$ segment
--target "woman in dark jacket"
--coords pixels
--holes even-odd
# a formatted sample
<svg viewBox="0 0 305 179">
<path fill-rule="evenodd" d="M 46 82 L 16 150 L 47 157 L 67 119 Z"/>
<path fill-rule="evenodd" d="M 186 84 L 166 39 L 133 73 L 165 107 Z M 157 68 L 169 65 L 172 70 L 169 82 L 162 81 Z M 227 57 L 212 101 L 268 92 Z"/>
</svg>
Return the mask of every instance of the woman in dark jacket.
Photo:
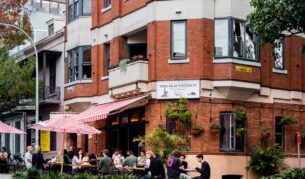
<svg viewBox="0 0 305 179">
<path fill-rule="evenodd" d="M 161 179 L 165 178 L 165 172 L 164 167 L 162 161 L 162 160 L 158 154 L 153 154 L 153 157 L 151 157 L 150 162 L 150 166 L 148 170 L 151 172 L 151 178 L 156 179 Z"/>
</svg>

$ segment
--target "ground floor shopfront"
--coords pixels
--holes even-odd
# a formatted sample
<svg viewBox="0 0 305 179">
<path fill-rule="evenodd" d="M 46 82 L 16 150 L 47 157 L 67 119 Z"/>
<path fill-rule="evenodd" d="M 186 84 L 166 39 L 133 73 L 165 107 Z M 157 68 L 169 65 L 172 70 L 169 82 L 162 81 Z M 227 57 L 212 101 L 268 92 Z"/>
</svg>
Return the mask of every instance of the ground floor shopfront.
<svg viewBox="0 0 305 179">
<path fill-rule="evenodd" d="M 294 166 L 297 164 L 296 156 L 297 150 L 295 135 L 297 131 L 305 131 L 305 117 L 304 112 L 305 106 L 301 105 L 276 103 L 272 104 L 266 104 L 251 102 L 244 102 L 218 99 L 202 98 L 189 100 L 187 107 L 192 113 L 192 123 L 196 122 L 204 127 L 205 132 L 198 136 L 192 136 L 189 131 L 188 135 L 190 138 L 188 156 L 189 166 L 194 166 L 196 163 L 194 159 L 196 153 L 204 153 L 212 168 L 212 178 L 221 178 L 227 176 L 239 178 L 254 178 L 251 173 L 245 169 L 249 160 L 249 146 L 254 145 L 260 146 L 264 128 L 270 128 L 270 134 L 265 144 L 270 145 L 274 143 L 281 145 L 287 157 L 287 164 Z M 76 140 L 77 146 L 82 148 L 86 147 L 87 152 L 92 153 L 100 153 L 105 147 L 111 150 L 120 149 L 124 155 L 128 149 L 133 150 L 137 155 L 141 148 L 132 140 L 136 137 L 149 133 L 160 127 L 165 130 L 172 131 L 169 127 L 169 122 L 165 115 L 167 107 L 167 103 L 175 100 L 165 100 L 149 99 L 147 103 L 142 106 L 132 107 L 109 116 L 105 119 L 98 120 L 94 122 L 90 122 L 91 125 L 101 130 L 102 134 L 90 136 L 78 136 Z M 247 112 L 247 119 L 244 124 L 247 129 L 247 133 L 242 137 L 236 135 L 236 122 L 234 110 L 241 109 Z M 282 116 L 293 116 L 298 119 L 298 123 L 287 126 L 281 125 L 279 122 Z M 216 124 L 221 126 L 220 130 L 216 132 L 209 128 L 211 124 Z M 305 145 L 301 145 L 301 153 L 305 152 Z M 190 130 L 189 126 L 185 130 Z M 302 164 L 305 166 L 305 160 Z"/>
</svg>

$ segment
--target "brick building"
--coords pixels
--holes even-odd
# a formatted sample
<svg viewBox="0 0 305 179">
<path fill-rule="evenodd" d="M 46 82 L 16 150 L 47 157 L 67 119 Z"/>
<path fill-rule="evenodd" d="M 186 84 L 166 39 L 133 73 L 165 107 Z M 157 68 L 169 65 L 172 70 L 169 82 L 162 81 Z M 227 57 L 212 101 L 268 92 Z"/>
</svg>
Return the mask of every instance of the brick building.
<svg viewBox="0 0 305 179">
<path fill-rule="evenodd" d="M 92 125 L 102 130 L 102 134 L 90 138 L 86 136 L 70 138 L 71 143 L 83 148 L 89 152 L 99 152 L 104 148 L 114 149 L 119 148 L 124 151 L 131 149 L 138 153 L 139 148 L 132 142 L 132 138 L 152 131 L 158 127 L 169 128 L 165 113 L 167 102 L 183 97 L 189 98 L 188 108 L 193 112 L 193 120 L 204 126 L 205 132 L 198 137 L 191 137 L 188 160 L 192 162 L 196 153 L 203 152 L 212 167 L 212 179 L 228 176 L 239 178 L 255 178 L 245 169 L 248 159 L 249 144 L 260 144 L 263 128 L 271 128 L 271 134 L 267 144 L 279 143 L 285 151 L 287 163 L 291 166 L 297 166 L 295 134 L 298 131 L 305 131 L 304 125 L 305 119 L 305 54 L 300 51 L 305 41 L 304 36 L 296 36 L 279 39 L 281 45 L 275 48 L 268 44 L 259 47 L 258 39 L 245 22 L 246 16 L 251 10 L 249 0 L 119 0 L 69 0 L 67 18 L 67 53 L 66 64 L 65 103 L 72 112 L 82 112 L 92 107 L 104 105 L 103 109 L 124 103 L 125 105 L 109 110 L 108 118 L 91 121 Z M 236 136 L 236 121 L 234 111 L 240 108 L 247 112 L 247 134 L 242 137 Z M 279 122 L 282 116 L 295 116 L 299 122 L 290 126 L 282 126 Z M 214 133 L 210 131 L 210 124 L 221 124 L 222 132 Z M 135 99 L 132 103 L 125 100 Z M 137 98 L 144 95 L 149 97 Z M 301 151 L 305 152 L 304 146 Z"/>
</svg>

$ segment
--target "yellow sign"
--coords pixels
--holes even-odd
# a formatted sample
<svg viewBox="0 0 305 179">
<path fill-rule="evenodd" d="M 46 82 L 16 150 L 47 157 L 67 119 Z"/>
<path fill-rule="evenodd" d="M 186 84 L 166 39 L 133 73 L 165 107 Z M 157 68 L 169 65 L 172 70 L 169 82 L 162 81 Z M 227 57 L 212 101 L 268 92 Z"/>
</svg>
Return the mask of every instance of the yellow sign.
<svg viewBox="0 0 305 179">
<path fill-rule="evenodd" d="M 40 143 L 41 151 L 44 152 L 49 152 L 50 150 L 50 131 L 40 131 Z"/>
<path fill-rule="evenodd" d="M 236 67 L 235 65 L 235 71 L 243 72 L 248 73 L 252 73 L 252 68 L 251 67 L 241 66 L 237 65 Z"/>
</svg>

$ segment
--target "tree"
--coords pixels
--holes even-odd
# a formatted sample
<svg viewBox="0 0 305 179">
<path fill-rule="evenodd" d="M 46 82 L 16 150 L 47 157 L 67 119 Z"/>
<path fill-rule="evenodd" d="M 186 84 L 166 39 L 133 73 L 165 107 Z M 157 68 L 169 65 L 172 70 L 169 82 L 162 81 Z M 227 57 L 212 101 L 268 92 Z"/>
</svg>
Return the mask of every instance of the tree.
<svg viewBox="0 0 305 179">
<path fill-rule="evenodd" d="M 21 63 L 16 63 L 16 60 L 9 57 L 8 49 L 5 45 L 0 48 L 0 112 L 8 111 L 15 107 L 18 103 L 19 99 L 33 97 L 35 93 L 35 79 L 34 75 L 35 63 L 34 59 L 30 59 Z"/>
<path fill-rule="evenodd" d="M 258 34 L 262 42 L 270 42 L 272 43 L 284 35 L 286 36 L 290 36 L 303 33 L 305 32 L 305 0 L 251 0 L 251 4 L 254 8 L 254 10 L 247 18 L 250 24 Z"/>
<path fill-rule="evenodd" d="M 32 31 L 31 26 L 28 15 L 23 10 L 23 8 L 25 4 L 28 0 L 1 0 L 0 3 L 0 22 L 3 23 L 14 24 L 19 26 L 24 30 L 31 36 L 32 36 Z M 15 46 L 18 45 L 22 44 L 27 37 L 22 33 L 18 30 L 13 28 L 4 26 L 0 26 L 0 46 L 1 44 L 5 44 L 10 48 Z"/>
<path fill-rule="evenodd" d="M 153 151 L 159 154 L 163 160 L 166 160 L 171 152 L 176 149 L 180 149 L 183 150 L 183 148 L 178 148 L 180 147 L 176 144 L 183 141 L 184 143 L 184 139 L 181 137 L 176 135 L 170 134 L 167 132 L 161 129 L 156 129 L 156 130 L 149 134 L 145 136 L 136 138 L 132 141 L 137 142 L 139 142 L 139 146 L 144 147 L 144 146 Z"/>
</svg>

